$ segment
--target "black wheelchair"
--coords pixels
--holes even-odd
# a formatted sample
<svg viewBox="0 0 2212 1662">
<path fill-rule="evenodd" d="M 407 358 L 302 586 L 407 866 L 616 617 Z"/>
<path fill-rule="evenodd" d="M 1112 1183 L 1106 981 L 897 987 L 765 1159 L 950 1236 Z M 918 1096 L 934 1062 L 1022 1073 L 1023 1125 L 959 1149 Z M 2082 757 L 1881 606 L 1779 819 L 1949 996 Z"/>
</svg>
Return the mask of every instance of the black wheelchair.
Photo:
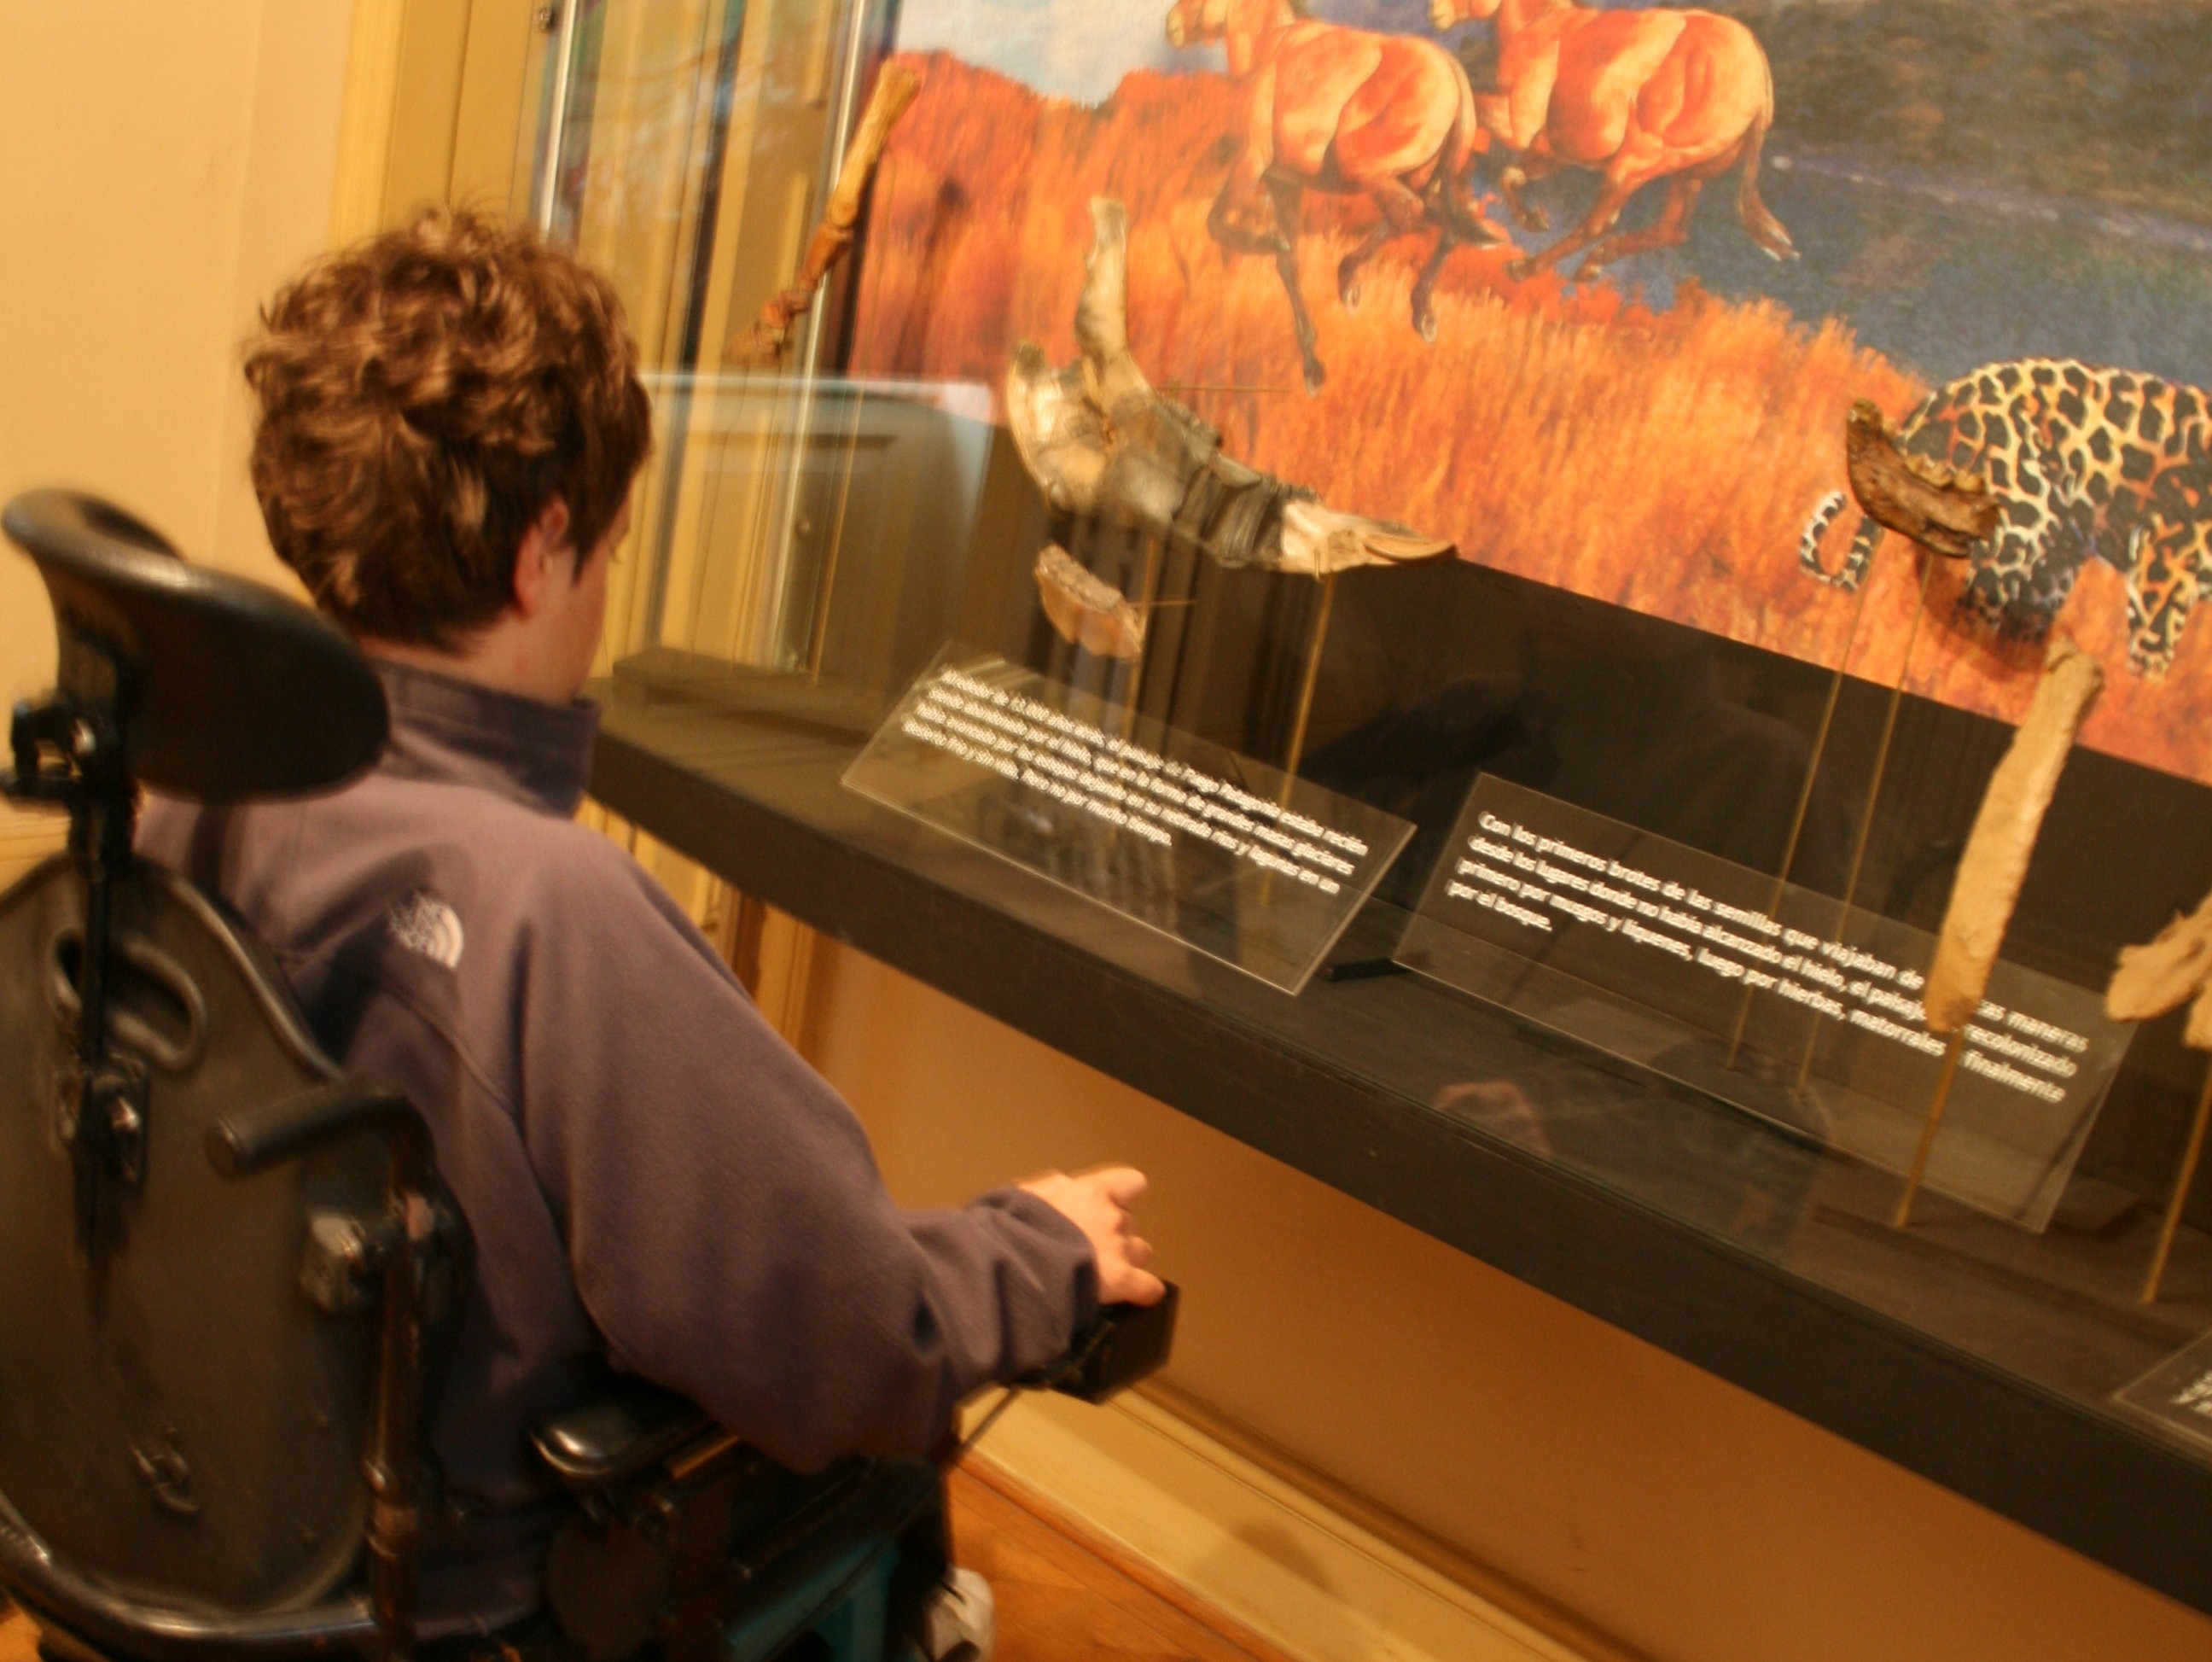
<svg viewBox="0 0 2212 1662">
<path fill-rule="evenodd" d="M 446 1512 L 422 1437 L 425 1344 L 465 1266 L 465 1230 L 441 1189 L 426 1126 L 401 1093 L 342 1075 L 315 1044 L 267 953 L 222 903 L 131 851 L 139 787 L 217 801 L 330 789 L 371 764 L 387 736 L 382 689 L 348 637 L 316 613 L 265 587 L 190 564 L 146 525 L 94 498 L 47 490 L 9 504 L 4 530 L 36 562 L 53 603 L 60 654 L 54 692 L 15 709 L 5 795 L 67 813 L 69 846 L 0 896 L 0 1587 L 30 1615 L 55 1662 L 415 1655 L 416 1565 Z M 574 1504 L 548 1562 L 549 1655 L 668 1658 L 908 1657 L 911 1613 L 946 1567 L 940 1471 L 931 1464 L 851 1460 L 809 1477 L 780 1470 L 684 1400 L 641 1380 L 611 1379 L 605 1394 L 541 1428 L 538 1450 Z M 1176 1307 L 1109 1311 L 1037 1385 L 1098 1401 L 1165 1360 Z"/>
</svg>

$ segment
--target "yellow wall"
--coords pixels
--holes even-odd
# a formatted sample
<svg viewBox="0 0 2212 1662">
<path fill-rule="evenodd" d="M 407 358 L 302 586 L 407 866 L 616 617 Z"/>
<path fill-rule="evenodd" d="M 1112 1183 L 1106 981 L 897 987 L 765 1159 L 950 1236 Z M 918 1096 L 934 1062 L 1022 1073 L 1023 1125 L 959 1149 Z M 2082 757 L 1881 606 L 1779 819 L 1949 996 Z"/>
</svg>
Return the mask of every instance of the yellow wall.
<svg viewBox="0 0 2212 1662">
<path fill-rule="evenodd" d="M 0 5 L 0 226 L 6 226 L 0 301 L 0 497 L 39 484 L 69 484 L 108 494 L 149 519 L 192 555 L 267 578 L 276 575 L 244 476 L 245 411 L 234 350 L 259 295 L 325 240 L 350 9 L 335 0 L 196 0 L 189 6 L 73 0 L 70 3 Z M 0 699 L 40 690 L 52 674 L 52 628 L 44 594 L 27 561 L 0 552 Z M 0 811 L 0 883 L 52 829 Z"/>
<path fill-rule="evenodd" d="M 2212 1622 L 1431 1239 L 850 951 L 825 949 L 813 1018 L 817 1060 L 863 1114 L 893 1190 L 911 1204 L 945 1204 L 1046 1166 L 1133 1160 L 1155 1178 L 1141 1220 L 1185 1298 L 1170 1386 L 1236 1427 L 1642 1654 L 1685 1662 L 1931 1662 L 2201 1659 L 2212 1655 Z"/>
</svg>

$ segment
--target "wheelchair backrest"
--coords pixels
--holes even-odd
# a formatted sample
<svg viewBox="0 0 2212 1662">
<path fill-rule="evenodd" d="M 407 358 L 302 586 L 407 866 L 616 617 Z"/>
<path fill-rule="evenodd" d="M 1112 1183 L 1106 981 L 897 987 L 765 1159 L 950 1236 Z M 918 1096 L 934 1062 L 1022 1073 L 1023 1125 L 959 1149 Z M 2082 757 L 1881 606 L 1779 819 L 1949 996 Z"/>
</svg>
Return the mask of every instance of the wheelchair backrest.
<svg viewBox="0 0 2212 1662">
<path fill-rule="evenodd" d="M 388 1160 L 374 1141 L 362 1138 L 237 1183 L 218 1177 L 203 1147 L 209 1129 L 228 1114 L 289 1098 L 335 1075 L 243 931 L 179 878 L 139 866 L 116 888 L 110 1015 L 113 1049 L 143 1074 L 145 1140 L 137 1181 L 111 1183 L 87 1239 L 76 1168 L 58 1130 L 76 1015 L 73 968 L 83 942 L 84 884 L 69 859 L 57 856 L 0 898 L 0 1498 L 51 1550 L 141 1602 L 263 1610 L 313 1600 L 345 1579 L 359 1553 L 368 1503 L 360 1460 L 373 1400 L 374 1312 L 326 1312 L 301 1284 L 315 1215 L 375 1215 Z"/>
<path fill-rule="evenodd" d="M 60 658 L 54 695 L 15 711 L 9 794 L 69 808 L 71 846 L 0 897 L 0 1559 L 16 1583 L 51 1562 L 48 1602 L 120 1601 L 140 1633 L 160 1610 L 238 1615 L 304 1610 L 357 1568 L 371 1509 L 362 1459 L 379 1379 L 377 1311 L 340 1263 L 347 1226 L 389 1215 L 392 1149 L 381 1136 L 356 1134 L 241 1179 L 218 1175 L 206 1142 L 211 1130 L 334 1080 L 273 964 L 242 924 L 178 876 L 132 858 L 127 841 L 137 782 L 217 801 L 328 788 L 373 762 L 386 733 L 382 690 L 351 642 L 325 619 L 271 590 L 182 562 L 155 533 L 94 498 L 40 491 L 9 504 L 4 527 L 37 563 L 56 611 Z"/>
</svg>

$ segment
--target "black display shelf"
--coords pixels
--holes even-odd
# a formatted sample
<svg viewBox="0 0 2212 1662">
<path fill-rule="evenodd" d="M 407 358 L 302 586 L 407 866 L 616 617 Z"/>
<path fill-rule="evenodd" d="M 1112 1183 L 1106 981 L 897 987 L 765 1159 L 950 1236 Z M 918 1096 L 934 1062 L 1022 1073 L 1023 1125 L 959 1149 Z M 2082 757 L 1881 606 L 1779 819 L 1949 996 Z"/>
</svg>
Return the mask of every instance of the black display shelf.
<svg viewBox="0 0 2212 1662">
<path fill-rule="evenodd" d="M 1410 974 L 1314 982 L 1294 1000 L 1166 937 L 842 789 L 839 776 L 866 734 L 865 705 L 742 677 L 673 692 L 625 677 L 592 689 L 605 707 L 592 789 L 599 801 L 744 892 L 1041 1041 L 1436 1238 L 2197 1610 L 2212 1614 L 2212 1467 L 2108 1404 L 2109 1392 L 2212 1324 L 2206 1300 L 2179 1297 L 2148 1311 L 2131 1301 L 2145 1219 L 2070 1246 L 1931 1204 L 1925 1223 L 1902 1237 L 1879 1224 L 1895 1182 Z M 1536 1139 L 1439 1107 L 1462 1080 L 1518 1082 L 1548 1129 Z M 1388 955 L 1398 920 L 1378 904 L 1352 926 L 1339 959 Z"/>
</svg>

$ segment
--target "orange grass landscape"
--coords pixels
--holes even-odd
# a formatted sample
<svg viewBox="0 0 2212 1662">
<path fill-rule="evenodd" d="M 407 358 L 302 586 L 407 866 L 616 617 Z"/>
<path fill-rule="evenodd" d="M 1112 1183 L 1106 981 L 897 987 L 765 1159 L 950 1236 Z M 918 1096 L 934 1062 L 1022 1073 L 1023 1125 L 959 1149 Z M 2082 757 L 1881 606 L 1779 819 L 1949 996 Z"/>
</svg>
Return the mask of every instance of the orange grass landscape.
<svg viewBox="0 0 2212 1662">
<path fill-rule="evenodd" d="M 1430 247 L 1427 234 L 1394 240 L 1369 268 L 1356 311 L 1338 301 L 1334 267 L 1375 211 L 1364 203 L 1310 196 L 1300 243 L 1304 290 L 1329 375 L 1318 396 L 1304 393 L 1285 296 L 1271 259 L 1222 252 L 1204 223 L 1244 125 L 1240 90 L 1221 76 L 1133 73 L 1097 107 L 1043 96 L 1003 77 L 938 53 L 910 60 L 925 88 L 894 134 L 876 184 L 860 282 L 853 365 L 856 372 L 999 382 L 1016 343 L 1033 338 L 1058 362 L 1069 359 L 1092 196 L 1118 197 L 1130 212 L 1129 321 L 1133 352 L 1152 379 L 1220 428 L 1231 454 L 1319 490 L 1331 503 L 1454 538 L 1465 558 L 1884 683 L 1896 680 L 1911 637 L 1910 689 L 1956 706 L 2013 721 L 2031 694 L 2038 654 L 2000 644 L 1954 620 L 1958 567 L 1936 572 L 1921 629 L 1910 628 L 1921 580 L 1908 544 L 1886 539 L 1864 601 L 1810 580 L 1796 557 L 1806 518 L 1827 492 L 1843 488 L 1843 417 L 1856 397 L 1901 417 L 1928 389 L 1832 320 L 1808 326 L 1772 301 L 1728 302 L 1683 283 L 1670 307 L 1653 310 L 1610 281 L 1575 288 L 1553 275 L 1512 281 L 1510 248 L 1456 252 L 1437 291 L 1437 338 L 1424 344 L 1407 320 L 1413 275 Z M 2062 626 L 2103 657 L 2109 683 L 2084 740 L 2118 756 L 2199 779 L 2212 779 L 2212 621 L 2186 633 L 2174 671 L 2157 682 L 2125 670 L 2124 594 L 2106 572 L 2087 574 Z M 1693 228 L 1692 240 L 1743 234 L 1717 189 Z M 1831 569 L 1840 560 L 1857 516 L 1846 513 L 1825 545 Z"/>
</svg>

